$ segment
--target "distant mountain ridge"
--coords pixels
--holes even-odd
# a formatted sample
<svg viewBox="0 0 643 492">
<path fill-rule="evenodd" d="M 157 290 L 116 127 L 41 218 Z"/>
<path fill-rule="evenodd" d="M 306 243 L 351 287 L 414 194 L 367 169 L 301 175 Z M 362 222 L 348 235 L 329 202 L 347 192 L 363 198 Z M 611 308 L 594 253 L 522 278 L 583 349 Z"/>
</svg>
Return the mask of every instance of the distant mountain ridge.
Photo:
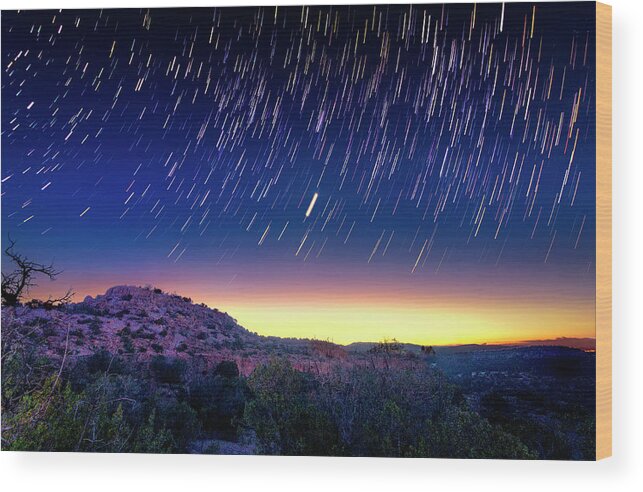
<svg viewBox="0 0 643 492">
<path fill-rule="evenodd" d="M 450 353 L 485 350 L 499 350 L 508 348 L 525 347 L 563 347 L 577 349 L 585 351 L 594 351 L 596 347 L 596 340 L 593 338 L 560 337 L 555 339 L 527 340 L 508 343 L 473 344 L 451 345 L 432 345 L 432 348 L 437 351 Z M 376 346 L 378 342 L 354 342 L 345 346 L 346 350 L 350 352 L 365 352 Z M 404 350 L 420 353 L 425 345 L 409 343 L 400 343 Z"/>
</svg>

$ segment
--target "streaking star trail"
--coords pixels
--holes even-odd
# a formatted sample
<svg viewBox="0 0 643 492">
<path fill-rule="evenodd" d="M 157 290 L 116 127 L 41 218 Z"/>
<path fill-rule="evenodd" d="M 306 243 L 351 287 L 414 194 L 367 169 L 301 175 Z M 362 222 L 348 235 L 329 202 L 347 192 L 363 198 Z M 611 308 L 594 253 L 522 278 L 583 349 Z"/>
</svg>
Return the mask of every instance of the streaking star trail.
<svg viewBox="0 0 643 492">
<path fill-rule="evenodd" d="M 32 256 L 55 259 L 79 293 L 92 293 L 118 283 L 162 285 L 238 313 L 241 321 L 262 330 L 257 304 L 326 302 L 341 291 L 342 302 L 383 303 L 417 297 L 420 305 L 497 307 L 526 302 L 525 313 L 565 304 L 581 312 L 593 302 L 595 203 L 595 57 L 593 11 L 583 3 L 521 4 L 408 5 L 5 11 L 2 24 L 2 209 L 4 240 L 8 232 Z M 559 333 L 590 336 L 592 321 L 565 312 L 546 327 Z M 419 320 L 409 338 L 427 339 L 441 329 L 433 311 L 429 325 Z M 339 341 L 355 338 L 345 326 L 329 333 Z M 304 313 L 299 335 L 325 335 L 317 325 L 311 334 Z M 510 337 L 508 324 L 495 338 Z M 484 329 L 504 323 L 487 319 Z M 281 324 L 264 318 L 274 332 Z"/>
</svg>

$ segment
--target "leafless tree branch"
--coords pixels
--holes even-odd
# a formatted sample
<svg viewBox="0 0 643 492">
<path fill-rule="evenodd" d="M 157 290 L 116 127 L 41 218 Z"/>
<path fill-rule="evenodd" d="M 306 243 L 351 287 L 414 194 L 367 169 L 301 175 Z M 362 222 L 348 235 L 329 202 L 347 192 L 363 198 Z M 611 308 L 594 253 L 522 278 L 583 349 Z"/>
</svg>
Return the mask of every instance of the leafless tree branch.
<svg viewBox="0 0 643 492">
<path fill-rule="evenodd" d="M 16 265 L 16 269 L 9 273 L 2 272 L 1 295 L 3 305 L 8 306 L 13 306 L 17 305 L 30 289 L 36 285 L 34 278 L 38 275 L 44 275 L 53 281 L 62 272 L 54 268 L 53 264 L 46 265 L 32 261 L 23 255 L 18 253 L 14 249 L 15 241 L 9 237 L 9 243 L 4 252 L 7 257 Z M 58 299 L 51 299 L 45 302 L 45 306 L 54 307 L 69 302 L 74 292 L 68 291 L 66 295 Z"/>
</svg>

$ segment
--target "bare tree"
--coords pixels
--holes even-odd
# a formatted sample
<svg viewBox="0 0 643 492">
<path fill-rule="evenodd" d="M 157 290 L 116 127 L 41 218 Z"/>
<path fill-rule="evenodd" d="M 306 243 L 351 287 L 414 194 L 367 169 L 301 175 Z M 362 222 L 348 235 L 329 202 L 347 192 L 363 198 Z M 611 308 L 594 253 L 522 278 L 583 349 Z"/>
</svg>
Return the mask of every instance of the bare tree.
<svg viewBox="0 0 643 492">
<path fill-rule="evenodd" d="M 17 305 L 29 290 L 36 285 L 33 279 L 39 274 L 45 276 L 54 281 L 61 272 L 55 269 L 52 264 L 46 265 L 32 261 L 14 250 L 15 242 L 9 237 L 9 245 L 4 251 L 7 256 L 17 267 L 13 272 L 9 273 L 2 272 L 1 292 L 2 304 L 6 306 L 13 306 Z M 74 294 L 69 289 L 66 294 L 59 298 L 50 298 L 42 304 L 46 308 L 53 308 L 68 303 Z"/>
</svg>

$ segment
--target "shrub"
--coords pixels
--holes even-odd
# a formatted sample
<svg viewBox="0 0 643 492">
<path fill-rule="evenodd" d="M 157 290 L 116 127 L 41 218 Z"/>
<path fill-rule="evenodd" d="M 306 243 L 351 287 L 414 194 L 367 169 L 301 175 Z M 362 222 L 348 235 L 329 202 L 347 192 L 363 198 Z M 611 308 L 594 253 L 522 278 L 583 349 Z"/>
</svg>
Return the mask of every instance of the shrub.
<svg viewBox="0 0 643 492">
<path fill-rule="evenodd" d="M 413 450 L 413 455 L 447 458 L 462 458 L 485 459 L 495 458 L 508 459 L 533 459 L 537 456 L 532 452 L 516 437 L 503 431 L 499 427 L 494 426 L 474 412 L 458 407 L 448 408 L 447 414 L 442 419 L 426 422 L 423 437 L 416 449 Z"/>
<path fill-rule="evenodd" d="M 109 452 L 131 452 L 139 443 L 136 436 L 136 430 L 145 422 L 139 401 L 144 398 L 141 388 L 129 377 L 100 376 L 81 389 L 74 390 L 70 384 L 58 384 L 56 376 L 51 375 L 37 391 L 23 397 L 17 410 L 6 416 L 8 423 L 7 432 L 3 432 L 3 446 L 10 450 Z"/>
<path fill-rule="evenodd" d="M 174 399 L 165 399 L 158 402 L 157 407 L 157 412 L 160 422 L 171 434 L 179 451 L 185 451 L 190 440 L 195 439 L 200 431 L 200 424 L 196 412 L 185 402 L 180 402 Z"/>
<path fill-rule="evenodd" d="M 314 339 L 309 342 L 309 345 L 313 353 L 321 355 L 327 358 L 334 359 L 345 359 L 347 356 L 346 350 L 342 347 L 336 344 L 326 340 L 320 340 Z"/>
<path fill-rule="evenodd" d="M 216 367 L 214 371 L 215 375 L 219 375 L 226 378 L 239 378 L 239 370 L 235 361 L 221 361 Z"/>
<path fill-rule="evenodd" d="M 117 374 L 123 373 L 124 368 L 123 363 L 120 358 L 104 349 L 102 349 L 87 357 L 86 361 L 87 363 L 87 369 L 89 373 L 106 372 Z"/>
<path fill-rule="evenodd" d="M 42 327 L 42 330 L 43 336 L 48 337 L 55 336 L 59 333 L 58 332 L 52 325 L 47 324 Z"/>
<path fill-rule="evenodd" d="M 153 358 L 150 363 L 150 368 L 157 381 L 167 384 L 178 384 L 182 382 L 186 367 L 185 362 L 179 359 L 166 357 L 160 355 Z"/>
<path fill-rule="evenodd" d="M 238 371 L 234 362 L 221 363 L 228 368 L 225 376 L 217 371 L 194 382 L 189 387 L 189 403 L 196 410 L 203 428 L 208 431 L 232 431 L 236 422 L 242 416 L 248 393 L 247 387 L 244 381 L 238 377 Z M 230 368 L 234 367 L 234 371 Z"/>
<path fill-rule="evenodd" d="M 70 330 L 70 335 L 80 338 L 84 338 L 84 333 L 82 329 L 79 328 L 77 329 Z"/>
<path fill-rule="evenodd" d="M 132 333 L 132 337 L 141 339 L 145 339 L 150 340 L 155 338 L 155 334 L 151 332 L 148 332 L 143 329 L 140 329 Z"/>
<path fill-rule="evenodd" d="M 134 352 L 135 348 L 132 339 L 128 336 L 121 336 L 121 343 L 122 341 L 124 351 L 129 353 Z"/>
<path fill-rule="evenodd" d="M 106 316 L 110 313 L 107 310 L 98 308 L 84 302 L 76 304 L 68 304 L 63 307 L 64 311 L 71 314 L 83 314 L 91 316 L 100 316 L 98 317 Z"/>
<path fill-rule="evenodd" d="M 101 332 L 102 324 L 99 318 L 97 317 L 93 317 L 95 318 L 92 318 L 89 324 L 89 328 L 91 332 L 95 335 L 100 333 Z"/>
<path fill-rule="evenodd" d="M 174 440 L 172 434 L 165 427 L 161 427 L 157 422 L 156 413 L 154 409 L 150 414 L 145 424 L 141 426 L 133 443 L 131 451 L 137 453 L 152 453 L 157 454 L 173 452 L 174 448 L 173 442 Z"/>
<path fill-rule="evenodd" d="M 241 338 L 239 334 L 234 334 L 232 340 L 227 340 L 225 344 L 230 348 L 233 350 L 243 350 L 244 346 L 243 340 Z"/>
<path fill-rule="evenodd" d="M 304 455 L 342 454 L 338 431 L 328 415 L 315 405 L 311 398 L 310 389 L 314 382 L 309 375 L 296 371 L 286 359 L 279 359 L 257 368 L 253 372 L 248 382 L 254 398 L 246 406 L 244 414 L 244 422 L 254 430 L 257 436 L 259 452 L 269 454 Z"/>
</svg>

